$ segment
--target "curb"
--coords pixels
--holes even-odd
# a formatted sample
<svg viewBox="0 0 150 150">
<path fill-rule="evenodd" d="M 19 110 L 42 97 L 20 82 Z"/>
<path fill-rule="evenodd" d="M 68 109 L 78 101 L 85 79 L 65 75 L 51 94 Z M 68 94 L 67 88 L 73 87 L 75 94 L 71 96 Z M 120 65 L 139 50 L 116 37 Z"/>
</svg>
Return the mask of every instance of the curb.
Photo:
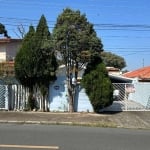
<svg viewBox="0 0 150 150">
<path fill-rule="evenodd" d="M 93 127 L 97 127 L 112 128 L 118 128 L 118 126 L 114 124 L 110 125 L 101 123 L 97 123 L 83 122 L 65 122 L 49 121 L 20 121 L 10 120 L 12 121 L 4 120 L 0 120 L 0 125 L 1 123 L 4 124 L 32 124 L 47 125 L 63 125 L 74 126 L 78 126 Z"/>
</svg>

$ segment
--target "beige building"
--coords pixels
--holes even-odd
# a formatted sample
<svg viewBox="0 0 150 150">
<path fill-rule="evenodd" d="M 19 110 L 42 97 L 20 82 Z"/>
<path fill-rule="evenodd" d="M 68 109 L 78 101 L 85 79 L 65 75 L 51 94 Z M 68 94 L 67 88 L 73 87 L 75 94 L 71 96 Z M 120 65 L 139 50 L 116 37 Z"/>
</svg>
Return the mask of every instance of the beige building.
<svg viewBox="0 0 150 150">
<path fill-rule="evenodd" d="M 14 59 L 18 50 L 19 50 L 21 43 L 22 40 L 20 39 L 3 38 L 2 38 L 0 38 L 0 76 L 13 76 L 14 74 Z"/>
<path fill-rule="evenodd" d="M 21 44 L 21 41 L 23 40 L 19 39 L 4 38 L 3 38 L 1 39 L 0 40 L 0 62 L 4 62 L 9 61 L 15 60 L 14 59 L 19 48 Z"/>
</svg>

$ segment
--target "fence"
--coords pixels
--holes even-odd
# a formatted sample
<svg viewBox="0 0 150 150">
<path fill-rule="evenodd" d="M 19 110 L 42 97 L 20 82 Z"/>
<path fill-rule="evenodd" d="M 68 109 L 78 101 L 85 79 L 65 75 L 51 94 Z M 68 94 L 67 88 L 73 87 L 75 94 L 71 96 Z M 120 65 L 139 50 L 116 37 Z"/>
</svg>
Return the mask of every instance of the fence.
<svg viewBox="0 0 150 150">
<path fill-rule="evenodd" d="M 104 109 L 107 111 L 123 111 L 142 110 L 147 111 L 145 110 L 150 110 L 150 83 L 137 83 L 133 84 L 129 83 L 115 83 L 113 84 L 114 90 L 114 100 L 115 100 L 111 106 L 107 108 Z M 27 106 L 27 102 L 29 93 L 29 89 L 25 88 L 21 85 L 0 85 L 0 109 L 7 110 L 24 110 Z M 39 109 L 43 108 L 42 107 L 42 100 L 41 95 L 38 89 L 36 87 L 34 91 Z M 49 105 L 49 101 L 45 101 L 45 105 L 47 109 Z"/>
<path fill-rule="evenodd" d="M 105 110 L 110 111 L 143 111 L 150 110 L 150 83 L 140 83 L 138 82 L 133 84 L 131 83 L 115 83 L 113 84 L 114 90 L 114 100 L 115 100 L 111 106 L 105 109 Z"/>
<path fill-rule="evenodd" d="M 22 85 L 0 85 L 0 109 L 9 110 L 21 110 L 25 108 L 26 106 L 29 93 L 28 89 L 23 87 Z"/>
<path fill-rule="evenodd" d="M 3 110 L 25 110 L 27 107 L 29 93 L 29 89 L 24 87 L 21 85 L 0 85 L 0 109 Z M 42 100 L 42 97 L 40 93 L 38 88 L 35 87 L 34 89 L 34 93 L 36 97 L 37 106 L 40 110 L 42 106 L 41 98 Z M 47 102 L 46 102 L 45 103 L 46 108 L 48 104 Z"/>
</svg>

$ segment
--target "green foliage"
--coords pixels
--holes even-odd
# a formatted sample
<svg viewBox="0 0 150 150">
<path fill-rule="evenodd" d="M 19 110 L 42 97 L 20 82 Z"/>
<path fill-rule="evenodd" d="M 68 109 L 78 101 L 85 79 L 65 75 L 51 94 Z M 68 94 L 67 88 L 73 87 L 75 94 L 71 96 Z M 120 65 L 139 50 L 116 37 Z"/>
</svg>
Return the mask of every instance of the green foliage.
<svg viewBox="0 0 150 150">
<path fill-rule="evenodd" d="M 126 67 L 126 63 L 123 57 L 117 55 L 110 52 L 102 52 L 101 57 L 103 60 L 106 66 L 113 67 L 117 68 L 122 69 L 125 67 Z"/>
<path fill-rule="evenodd" d="M 17 53 L 15 61 L 15 70 L 16 76 L 22 84 L 31 87 L 36 84 L 43 84 L 47 86 L 48 86 L 50 81 L 54 80 L 56 78 L 55 73 L 56 68 L 57 70 L 57 62 L 52 47 L 50 34 L 45 17 L 42 14 L 42 16 L 37 27 L 36 32 L 33 27 L 34 26 L 30 26 L 29 31 L 24 38 L 22 44 L 22 46 L 19 52 Z"/>
<path fill-rule="evenodd" d="M 100 58 L 98 57 L 94 57 L 91 62 L 87 65 L 87 70 L 86 68 L 85 73 L 82 80 L 82 85 L 85 89 L 88 96 L 90 100 L 92 105 L 95 112 L 98 112 L 105 107 L 106 107 L 112 104 L 113 100 L 113 87 L 104 64 Z"/>
<path fill-rule="evenodd" d="M 53 51 L 51 35 L 50 34 L 47 23 L 46 18 L 42 15 L 37 26 L 36 31 L 35 30 L 32 25 L 31 27 L 30 25 L 29 31 L 24 38 L 22 44 L 20 51 L 17 53 L 15 61 L 15 70 L 16 78 L 25 86 L 29 87 L 31 93 L 33 92 L 33 88 L 35 85 L 39 87 L 39 89 L 42 89 L 41 92 L 44 98 L 48 93 L 48 89 L 50 82 L 56 79 L 55 70 L 56 72 L 57 67 L 57 63 L 56 58 Z M 32 100 L 28 103 L 31 104 L 30 108 L 32 108 Z M 44 102 L 43 105 L 45 104 Z"/>
<path fill-rule="evenodd" d="M 49 85 L 50 81 L 52 81 L 56 79 L 55 72 L 57 68 L 57 61 L 53 51 L 51 35 L 50 34 L 47 23 L 46 19 L 43 14 L 40 19 L 39 23 L 37 27 L 35 35 L 35 39 L 36 47 L 34 53 L 34 58 L 35 62 L 34 63 L 36 64 L 33 71 L 37 76 L 38 80 L 38 84 L 41 85 L 45 85 L 47 88 Z"/>
<path fill-rule="evenodd" d="M 16 56 L 15 61 L 15 73 L 16 77 L 21 83 L 22 84 L 25 86 L 29 87 L 30 89 L 31 90 L 35 84 L 36 80 L 36 76 L 34 75 L 33 70 L 35 64 L 34 63 L 33 55 L 34 49 L 34 42 L 33 38 L 34 40 L 35 31 L 32 25 L 31 27 L 30 25 L 29 30 L 29 31 L 24 38 L 22 42 L 22 45 L 19 51 Z"/>
<path fill-rule="evenodd" d="M 4 36 L 9 38 L 8 33 L 7 35 L 7 30 L 6 30 L 4 25 L 0 23 L 0 34 L 4 34 Z"/>
<path fill-rule="evenodd" d="M 76 11 L 69 9 L 71 8 L 67 8 L 63 10 L 62 14 L 58 16 L 56 25 L 55 26 L 53 32 L 53 34 L 55 49 L 61 52 L 62 56 L 64 62 L 67 63 L 68 56 L 72 58 L 71 59 L 77 62 L 82 62 L 82 63 L 87 61 L 87 58 L 82 55 L 83 52 L 88 51 L 91 55 L 97 52 L 103 51 L 102 46 L 103 48 L 103 46 L 100 39 L 97 36 L 92 24 L 88 22 L 86 17 L 85 15 L 80 13 L 80 11 Z M 69 55 L 68 53 L 69 50 Z"/>
</svg>

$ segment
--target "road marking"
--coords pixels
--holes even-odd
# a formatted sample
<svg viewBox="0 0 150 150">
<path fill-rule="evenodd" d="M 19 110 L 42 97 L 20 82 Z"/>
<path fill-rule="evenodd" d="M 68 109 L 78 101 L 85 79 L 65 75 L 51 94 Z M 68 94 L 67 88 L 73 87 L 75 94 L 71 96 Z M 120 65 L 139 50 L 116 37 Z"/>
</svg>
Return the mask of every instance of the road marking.
<svg viewBox="0 0 150 150">
<path fill-rule="evenodd" d="M 46 149 L 59 150 L 59 147 L 57 146 L 40 146 L 26 145 L 0 145 L 0 147 L 7 148 L 21 148 L 34 149 Z"/>
</svg>

